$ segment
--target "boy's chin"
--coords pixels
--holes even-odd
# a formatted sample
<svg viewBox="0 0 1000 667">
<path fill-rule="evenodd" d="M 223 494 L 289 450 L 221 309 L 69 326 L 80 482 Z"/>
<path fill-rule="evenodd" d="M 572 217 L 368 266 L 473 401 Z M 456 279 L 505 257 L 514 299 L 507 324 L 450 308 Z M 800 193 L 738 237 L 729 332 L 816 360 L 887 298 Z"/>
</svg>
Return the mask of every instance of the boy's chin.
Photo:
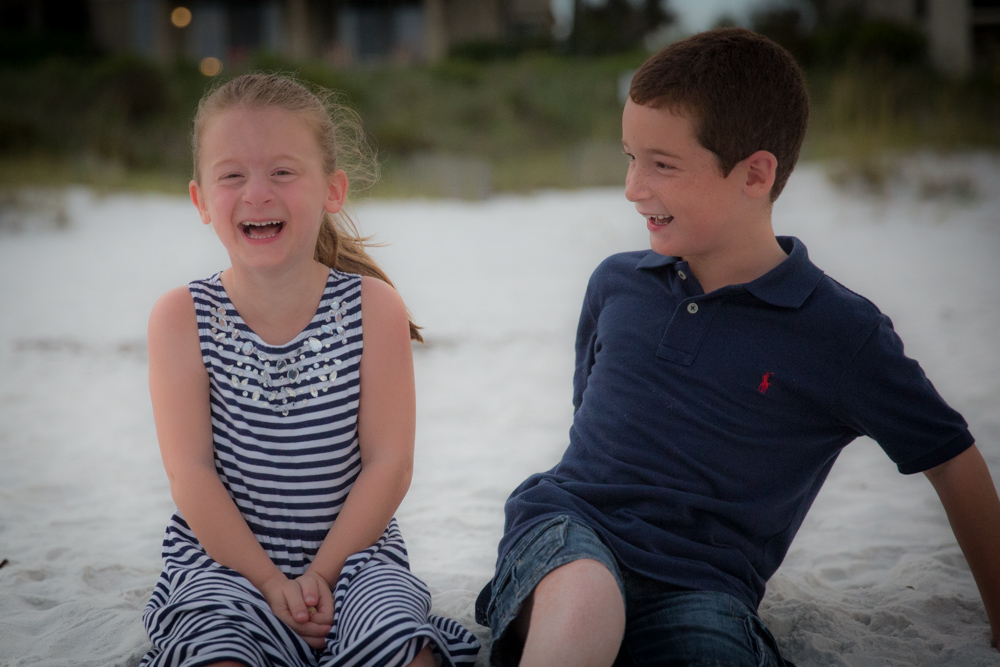
<svg viewBox="0 0 1000 667">
<path fill-rule="evenodd" d="M 657 254 L 665 256 L 680 256 L 677 248 L 675 244 L 666 243 L 652 234 L 650 236 L 650 248 Z"/>
</svg>

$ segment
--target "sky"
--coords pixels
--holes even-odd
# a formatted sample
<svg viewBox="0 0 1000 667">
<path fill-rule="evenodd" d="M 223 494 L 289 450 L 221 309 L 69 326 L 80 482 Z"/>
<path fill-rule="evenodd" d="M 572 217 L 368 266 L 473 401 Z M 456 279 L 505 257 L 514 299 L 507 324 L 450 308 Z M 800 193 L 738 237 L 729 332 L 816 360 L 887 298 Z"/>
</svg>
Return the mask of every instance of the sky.
<svg viewBox="0 0 1000 667">
<path fill-rule="evenodd" d="M 682 31 L 693 33 L 713 27 L 720 17 L 726 16 L 735 19 L 737 23 L 745 22 L 753 9 L 766 4 L 774 4 L 774 0 L 668 0 L 667 6 L 677 15 Z M 573 0 L 552 0 L 552 11 L 558 25 L 566 25 L 571 21 Z M 597 4 L 602 0 L 587 0 Z"/>
</svg>

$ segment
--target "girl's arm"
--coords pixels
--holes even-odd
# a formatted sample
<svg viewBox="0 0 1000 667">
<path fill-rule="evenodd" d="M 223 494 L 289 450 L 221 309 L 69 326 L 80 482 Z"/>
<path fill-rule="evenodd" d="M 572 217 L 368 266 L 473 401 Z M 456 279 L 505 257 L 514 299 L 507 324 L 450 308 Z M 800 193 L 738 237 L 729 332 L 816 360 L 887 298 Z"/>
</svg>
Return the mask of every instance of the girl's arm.
<svg viewBox="0 0 1000 667">
<path fill-rule="evenodd" d="M 308 641 L 318 635 L 320 648 L 330 626 L 310 623 L 298 585 L 286 577 L 272 562 L 258 542 L 220 480 L 215 467 L 211 424 L 208 374 L 202 359 L 193 300 L 187 288 L 179 287 L 166 293 L 153 307 L 148 329 L 149 381 L 156 432 L 173 500 L 209 556 L 219 563 L 239 572 L 263 594 L 274 612 Z"/>
<path fill-rule="evenodd" d="M 974 445 L 952 459 L 925 472 L 940 497 L 958 542 L 969 565 L 980 592 L 992 630 L 994 647 L 1000 640 L 1000 533 L 1000 501 L 988 468 L 979 450 Z"/>
<path fill-rule="evenodd" d="M 415 395 L 412 357 L 407 312 L 401 299 L 392 287 L 377 278 L 362 277 L 362 304 L 363 352 L 360 367 L 360 401 L 358 427 L 361 461 L 361 470 L 335 522 L 304 577 L 320 576 L 330 589 L 334 586 L 348 557 L 373 545 L 383 533 L 409 487 L 412 471 L 415 425 Z M 311 600 L 308 584 L 303 583 L 307 601 Z"/>
</svg>

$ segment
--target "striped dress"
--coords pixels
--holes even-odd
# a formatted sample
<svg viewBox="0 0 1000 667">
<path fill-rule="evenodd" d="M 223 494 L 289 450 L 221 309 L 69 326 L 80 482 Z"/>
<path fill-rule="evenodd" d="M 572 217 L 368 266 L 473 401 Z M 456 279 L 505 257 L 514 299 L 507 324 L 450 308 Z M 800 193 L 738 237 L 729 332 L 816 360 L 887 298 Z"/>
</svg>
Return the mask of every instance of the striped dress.
<svg viewBox="0 0 1000 667">
<path fill-rule="evenodd" d="M 361 468 L 357 423 L 362 342 L 360 277 L 331 270 L 317 313 L 308 327 L 288 344 L 276 347 L 263 342 L 240 318 L 221 285 L 220 274 L 188 285 L 194 300 L 202 355 L 209 377 L 215 462 L 219 477 L 268 556 L 290 578 L 306 571 L 338 514 Z M 375 545 L 348 558 L 333 592 L 336 616 L 324 651 L 316 651 L 273 614 L 261 594 L 240 574 L 210 559 L 178 511 L 167 524 L 162 553 L 165 566 L 142 617 L 153 647 L 141 663 L 144 667 L 197 666 L 230 659 L 255 667 L 405 666 L 429 643 L 442 665 L 472 665 L 479 648 L 474 636 L 453 620 L 429 615 L 431 598 L 427 587 L 410 572 L 405 545 L 394 518 Z"/>
</svg>

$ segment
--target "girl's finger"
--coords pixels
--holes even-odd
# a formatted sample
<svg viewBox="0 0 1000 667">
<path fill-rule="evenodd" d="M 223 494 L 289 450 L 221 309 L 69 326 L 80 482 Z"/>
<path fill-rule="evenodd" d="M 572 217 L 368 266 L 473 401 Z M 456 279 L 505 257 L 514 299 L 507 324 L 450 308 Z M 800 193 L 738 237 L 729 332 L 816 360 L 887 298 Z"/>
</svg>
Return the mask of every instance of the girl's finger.
<svg viewBox="0 0 1000 667">
<path fill-rule="evenodd" d="M 315 608 L 319 602 L 319 596 L 317 582 L 313 579 L 309 577 L 300 577 L 297 581 L 301 588 L 305 604 L 310 607 Z M 310 613 L 314 613 L 315 609 L 310 609 Z"/>
<path fill-rule="evenodd" d="M 300 624 L 309 621 L 309 613 L 302 598 L 301 590 L 298 585 L 286 587 L 284 595 L 289 612 L 294 620 Z"/>
<path fill-rule="evenodd" d="M 304 641 L 313 649 L 321 650 L 325 648 L 326 643 L 325 638 L 307 637 L 303 637 Z"/>
<path fill-rule="evenodd" d="M 334 619 L 334 603 L 332 593 L 327 589 L 320 589 L 319 599 L 316 606 L 316 610 L 311 617 L 311 621 L 321 624 L 332 624 Z"/>
<path fill-rule="evenodd" d="M 294 628 L 297 633 L 305 639 L 312 638 L 317 638 L 324 639 L 332 628 L 332 626 L 317 623 L 310 621 L 310 622 L 299 624 Z"/>
</svg>

